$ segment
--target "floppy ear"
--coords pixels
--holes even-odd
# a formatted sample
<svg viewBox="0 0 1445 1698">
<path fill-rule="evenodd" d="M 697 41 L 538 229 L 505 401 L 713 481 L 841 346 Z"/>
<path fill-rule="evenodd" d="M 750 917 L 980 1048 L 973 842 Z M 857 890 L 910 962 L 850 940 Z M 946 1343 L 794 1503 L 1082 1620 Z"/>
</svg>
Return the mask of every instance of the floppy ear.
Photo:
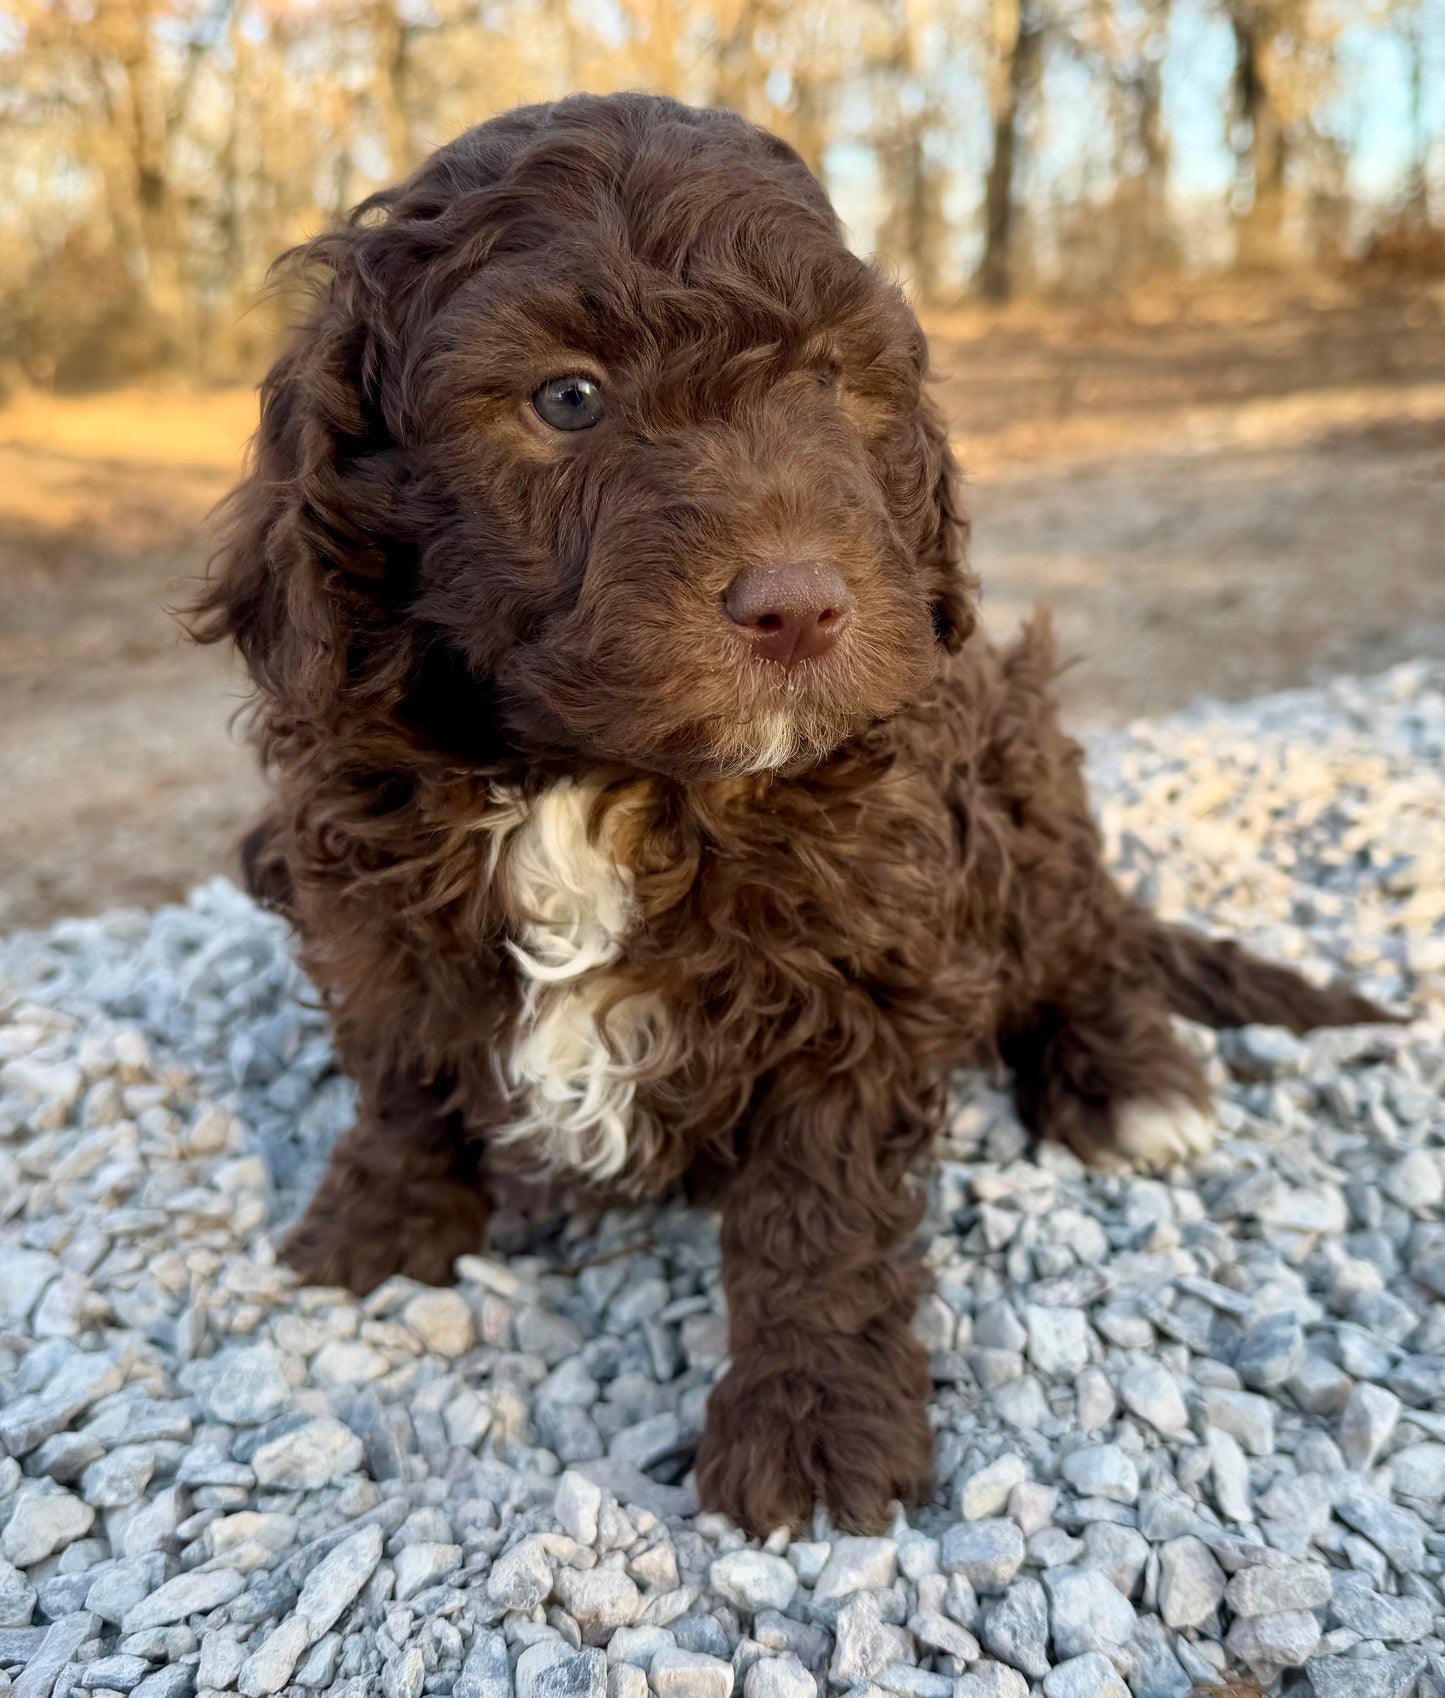
<svg viewBox="0 0 1445 1698">
<path fill-rule="evenodd" d="M 967 565 L 967 553 L 971 526 L 962 498 L 962 478 L 941 413 L 927 396 L 920 403 L 918 419 L 930 496 L 920 549 L 920 567 L 928 584 L 933 618 L 939 642 L 952 653 L 960 649 L 976 625 L 979 582 Z"/>
<path fill-rule="evenodd" d="M 380 611 L 375 591 L 389 564 L 387 541 L 404 466 L 383 414 L 381 400 L 391 341 L 357 263 L 371 231 L 352 223 L 329 231 L 282 261 L 287 270 L 304 278 L 313 298 L 312 310 L 262 384 L 260 424 L 250 449 L 246 477 L 230 497 L 221 546 L 212 560 L 207 586 L 191 610 L 190 633 L 201 641 L 235 640 L 261 693 L 289 720 L 323 718 L 342 692 L 358 641 Z"/>
</svg>

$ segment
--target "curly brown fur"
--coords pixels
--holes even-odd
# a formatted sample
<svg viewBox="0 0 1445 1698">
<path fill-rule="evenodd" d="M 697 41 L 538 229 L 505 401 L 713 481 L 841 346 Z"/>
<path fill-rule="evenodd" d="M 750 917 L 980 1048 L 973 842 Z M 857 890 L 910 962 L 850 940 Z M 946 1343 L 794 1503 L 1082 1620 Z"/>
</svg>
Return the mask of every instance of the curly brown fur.
<svg viewBox="0 0 1445 1698">
<path fill-rule="evenodd" d="M 632 95 L 529 108 L 478 127 L 291 260 L 313 287 L 314 310 L 263 386 L 261 431 L 198 622 L 203 638 L 236 640 L 258 687 L 257 731 L 276 801 L 246 851 L 252 887 L 294 922 L 363 1108 L 288 1251 L 307 1277 L 365 1289 L 395 1270 L 438 1281 L 484 1228 L 486 1170 L 537 1169 L 649 1193 L 681 1179 L 719 1204 L 733 1361 L 714 1394 L 697 1472 L 702 1499 L 757 1532 L 800 1522 L 820 1499 L 844 1526 L 873 1529 L 929 1482 L 928 1364 L 910 1329 L 919 1281 L 902 1254 L 918 1220 L 917 1188 L 951 1068 L 1008 1057 L 1030 1121 L 1089 1155 L 1117 1145 L 1145 1160 L 1187 1154 L 1206 1091 L 1167 1014 L 1318 1020 L 1373 1015 L 1221 947 L 1162 928 L 1109 882 L 1074 746 L 1059 730 L 1049 692 L 1055 661 L 1042 621 L 1003 654 L 972 634 L 974 598 L 955 464 L 925 384 L 926 342 L 898 290 L 847 251 L 824 193 L 790 149 L 735 117 Z M 827 563 L 852 609 L 832 648 L 788 668 L 746 639 L 726 600 L 743 567 L 793 559 Z M 592 429 L 549 429 L 531 400 L 542 384 L 577 373 L 599 386 L 606 410 Z"/>
</svg>

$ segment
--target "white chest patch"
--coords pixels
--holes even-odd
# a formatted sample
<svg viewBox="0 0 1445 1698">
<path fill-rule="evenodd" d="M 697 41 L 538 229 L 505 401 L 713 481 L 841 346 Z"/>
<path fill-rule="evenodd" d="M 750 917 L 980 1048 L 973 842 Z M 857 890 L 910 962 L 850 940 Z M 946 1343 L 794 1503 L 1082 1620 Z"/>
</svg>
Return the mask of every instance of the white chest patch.
<svg viewBox="0 0 1445 1698">
<path fill-rule="evenodd" d="M 508 810 L 496 823 L 496 873 L 506 891 L 516 930 L 510 946 L 521 976 L 523 1002 L 504 1072 L 520 1112 L 500 1135 L 506 1142 L 529 1142 L 546 1165 L 608 1179 L 620 1173 L 636 1150 L 634 1102 L 639 1072 L 656 1059 L 662 1027 L 654 1001 L 635 994 L 613 1004 L 602 1022 L 601 1007 L 616 991 L 605 970 L 618 960 L 634 911 L 631 875 L 611 855 L 604 828 L 595 841 L 587 830 L 597 788 L 566 780 Z"/>
</svg>

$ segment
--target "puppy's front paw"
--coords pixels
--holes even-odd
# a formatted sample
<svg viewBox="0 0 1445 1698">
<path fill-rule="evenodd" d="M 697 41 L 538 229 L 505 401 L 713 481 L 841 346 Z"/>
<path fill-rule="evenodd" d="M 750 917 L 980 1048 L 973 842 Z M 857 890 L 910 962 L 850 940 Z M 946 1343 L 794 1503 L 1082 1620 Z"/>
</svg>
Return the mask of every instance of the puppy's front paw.
<svg viewBox="0 0 1445 1698">
<path fill-rule="evenodd" d="M 307 1285 L 342 1287 L 362 1296 L 399 1269 L 395 1247 L 389 1244 L 357 1242 L 343 1221 L 313 1205 L 286 1237 L 282 1249 L 283 1259 Z"/>
<path fill-rule="evenodd" d="M 447 1208 L 409 1209 L 405 1187 L 393 1198 L 351 1196 L 339 1201 L 326 1180 L 304 1216 L 285 1241 L 283 1258 L 308 1284 L 344 1287 L 362 1296 L 396 1273 L 430 1285 L 450 1285 L 456 1257 L 479 1249 L 487 1215 L 486 1198 L 448 1190 Z"/>
<path fill-rule="evenodd" d="M 916 1505 L 930 1494 L 933 1476 L 933 1435 L 925 1410 L 926 1371 L 920 1350 L 901 1379 L 914 1385 L 917 1396 L 900 1389 L 899 1379 L 882 1376 L 873 1352 L 850 1350 L 850 1341 L 840 1339 L 837 1361 L 826 1370 L 769 1359 L 761 1351 L 734 1366 L 712 1392 L 696 1471 L 701 1506 L 724 1513 L 751 1535 L 763 1538 L 779 1527 L 802 1528 L 817 1503 L 824 1504 L 838 1528 L 874 1534 L 886 1530 L 894 1500 Z"/>
<path fill-rule="evenodd" d="M 1156 1099 L 1134 1098 L 1119 1104 L 1114 1110 L 1113 1151 L 1124 1164 L 1145 1171 L 1160 1171 L 1179 1163 L 1191 1163 L 1212 1149 L 1217 1129 L 1215 1119 L 1187 1096 L 1176 1095 Z"/>
</svg>

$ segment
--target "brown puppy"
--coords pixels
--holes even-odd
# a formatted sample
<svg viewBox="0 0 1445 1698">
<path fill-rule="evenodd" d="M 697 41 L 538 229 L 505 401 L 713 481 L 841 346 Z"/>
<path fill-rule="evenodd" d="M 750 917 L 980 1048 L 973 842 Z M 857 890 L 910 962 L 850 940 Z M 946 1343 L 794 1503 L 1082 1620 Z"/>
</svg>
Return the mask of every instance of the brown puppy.
<svg viewBox="0 0 1445 1698">
<path fill-rule="evenodd" d="M 760 1534 L 825 1502 L 841 1525 L 871 1529 L 930 1480 L 927 1359 L 910 1332 L 918 1281 L 901 1254 L 919 1213 L 912 1177 L 929 1150 L 950 1068 L 1005 1058 L 1031 1125 L 1080 1149 L 1164 1164 L 1207 1147 L 1207 1092 L 1169 1017 L 1309 1025 L 1377 1017 L 1371 1005 L 1161 924 L 1120 896 L 1103 868 L 1074 745 L 1059 731 L 1048 693 L 1053 657 L 1041 626 L 1001 655 L 976 635 L 956 470 L 924 381 L 926 341 L 898 290 L 847 250 L 824 192 L 789 148 L 734 116 L 628 95 L 519 110 L 471 131 L 297 255 L 315 307 L 264 385 L 261 429 L 198 628 L 238 642 L 259 690 L 257 729 L 277 799 L 246 855 L 252 888 L 291 915 L 363 1104 L 288 1252 L 307 1278 L 366 1290 L 395 1270 L 438 1282 L 483 1233 L 487 1169 L 506 1163 L 649 1193 L 685 1177 L 720 1201 L 733 1363 L 713 1395 L 697 1472 L 702 1500 Z"/>
</svg>

